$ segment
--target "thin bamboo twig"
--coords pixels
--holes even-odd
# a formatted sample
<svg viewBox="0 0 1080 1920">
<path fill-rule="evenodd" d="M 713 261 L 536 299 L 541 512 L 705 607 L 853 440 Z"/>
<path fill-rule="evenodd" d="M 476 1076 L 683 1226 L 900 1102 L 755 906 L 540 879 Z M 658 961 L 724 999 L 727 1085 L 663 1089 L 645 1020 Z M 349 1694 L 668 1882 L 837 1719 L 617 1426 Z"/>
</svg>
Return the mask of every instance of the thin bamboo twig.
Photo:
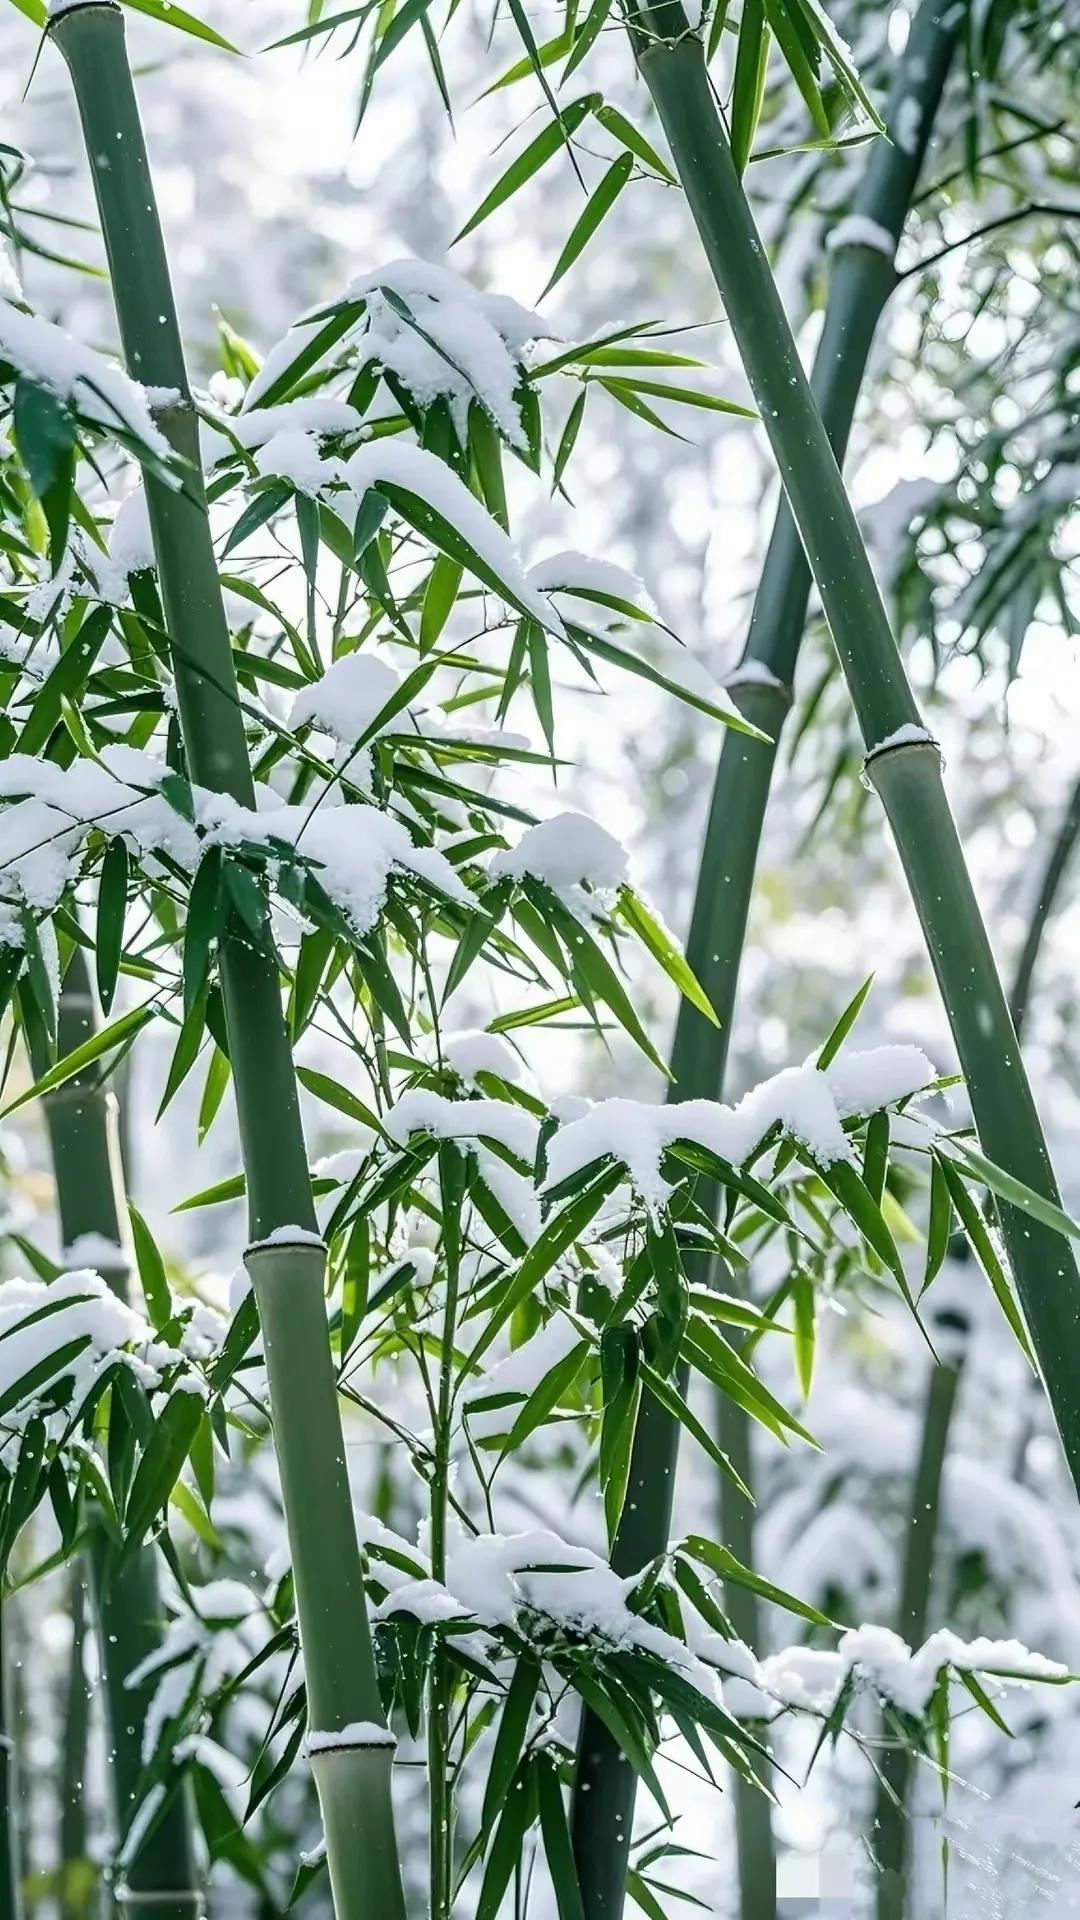
<svg viewBox="0 0 1080 1920">
<path fill-rule="evenodd" d="M 1073 791 L 1050 850 L 1010 992 L 1010 1009 L 1018 1040 L 1021 1036 L 1028 1008 L 1032 981 L 1045 932 L 1080 833 L 1080 780 Z"/>
<path fill-rule="evenodd" d="M 126 1676 L 160 1647 L 163 1622 L 156 1553 L 149 1545 L 124 1563 L 103 1528 L 95 1528 L 89 1553 L 110 1736 L 110 1786 L 117 1836 L 122 1838 L 133 1813 L 143 1771 L 141 1733 L 157 1680 L 131 1690 Z M 124 1246 L 126 1213 L 119 1167 L 116 1102 L 93 1066 L 43 1097 L 63 1248 L 73 1248 L 87 1234 L 115 1249 L 115 1258 L 96 1262 L 102 1277 L 121 1299 L 128 1300 L 130 1273 Z M 175 1793 L 124 1869 L 122 1885 L 114 1889 L 126 1916 L 153 1915 L 155 1920 L 193 1920 L 204 1911 L 194 1847 L 194 1808 L 185 1786 Z M 75 945 L 65 973 L 58 1008 L 58 1051 L 62 1058 L 91 1038 L 97 1027 L 97 1010 L 84 948 Z M 32 1067 L 39 1077 L 50 1063 L 34 1050 Z"/>
<path fill-rule="evenodd" d="M 713 788 L 687 942 L 687 956 L 720 1019 L 716 1028 L 684 998 L 679 1002 L 669 1098 L 718 1098 L 722 1093 L 750 900 L 779 738 L 791 704 L 795 668 L 806 620 L 812 577 L 790 509 L 781 497 L 770 538 L 739 671 L 728 684 L 743 714 L 768 737 L 768 744 L 726 731 Z M 852 209 L 899 239 L 911 206 L 956 44 L 956 12 L 948 0 L 923 0 L 890 91 L 887 121 L 895 120 L 901 100 L 913 98 L 920 107 L 917 138 L 905 148 L 884 141 L 875 143 Z M 847 243 L 834 253 L 823 329 L 813 368 L 812 387 L 837 455 L 842 460 L 879 317 L 896 283 L 895 267 L 883 251 Z M 588 1916 L 621 1915 L 636 1784 L 609 1732 L 593 1714 L 584 1716 L 574 1800 L 574 1846 Z M 644 1402 L 635 1439 L 629 1484 L 635 1491 L 614 1546 L 613 1563 L 625 1574 L 636 1572 L 667 1545 L 679 1441 L 679 1423 L 653 1402 Z M 742 1779 L 734 1781 L 741 1920 L 771 1920 L 775 1912 L 775 1863 L 768 1800 Z M 731 1482 L 721 1479 L 721 1535 L 743 1561 L 752 1562 L 753 1513 Z M 722 1444 L 748 1484 L 752 1485 L 747 1417 L 729 1402 L 721 1402 Z M 749 1589 L 731 1587 L 725 1602 L 747 1644 L 758 1645 L 758 1607 Z M 710 1203 L 704 1182 L 697 1198 Z"/>
<path fill-rule="evenodd" d="M 324 1300 L 325 1249 L 318 1236 L 297 1088 L 268 913 L 256 937 L 231 915 L 220 949 L 220 968 L 253 1239 L 247 1257 L 260 1314 L 308 1693 L 309 1749 L 323 1814 L 337 1920 L 403 1920 L 404 1905 L 390 1803 L 393 1742 L 386 1729 L 375 1668 Z M 182 735 L 191 779 L 251 807 L 255 796 L 227 626 L 201 482 L 198 430 L 138 108 L 126 54 L 122 11 L 114 0 L 79 0 L 51 16 L 50 29 L 71 71 L 94 183 L 128 371 L 168 397 L 157 409 L 158 422 L 188 469 L 185 491 L 175 492 L 147 471 L 146 492 L 162 597 L 174 664 Z"/>
<path fill-rule="evenodd" d="M 946 1007 L 982 1145 L 989 1157 L 1042 1197 L 1057 1202 L 1057 1185 L 999 978 L 943 786 L 940 751 L 921 719 L 825 429 L 813 398 L 732 158 L 727 133 L 714 98 L 700 40 L 690 31 L 679 0 L 654 0 L 631 33 L 639 65 L 652 94 L 781 472 L 867 745 L 867 775 L 884 803 Z M 1020 1207 L 1001 1205 L 1000 1219 L 1018 1292 L 1073 1479 L 1080 1486 L 1080 1401 L 1071 1356 L 1080 1315 L 1080 1273 L 1071 1244 Z"/>
</svg>

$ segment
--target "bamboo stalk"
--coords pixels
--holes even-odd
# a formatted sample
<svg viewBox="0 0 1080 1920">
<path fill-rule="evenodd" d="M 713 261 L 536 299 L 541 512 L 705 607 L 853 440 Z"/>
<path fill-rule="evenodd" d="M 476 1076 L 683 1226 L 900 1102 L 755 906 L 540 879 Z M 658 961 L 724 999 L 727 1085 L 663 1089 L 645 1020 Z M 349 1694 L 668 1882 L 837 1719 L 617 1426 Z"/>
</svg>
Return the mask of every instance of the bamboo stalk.
<svg viewBox="0 0 1080 1920">
<path fill-rule="evenodd" d="M 126 1676 L 160 1646 L 163 1617 L 156 1554 L 149 1546 L 124 1563 L 102 1528 L 94 1529 L 90 1558 L 110 1735 L 110 1778 L 117 1831 L 122 1835 L 131 1817 L 142 1773 L 141 1732 L 156 1682 L 129 1689 Z M 123 1248 L 125 1211 L 118 1157 L 116 1103 L 92 1067 L 43 1097 L 63 1246 L 67 1248 L 89 1233 L 116 1248 L 114 1260 L 95 1262 L 111 1289 L 126 1301 L 129 1295 L 129 1267 Z M 193 1805 L 185 1789 L 175 1794 L 125 1870 L 121 1895 L 124 1914 L 192 1920 L 204 1911 L 193 1840 Z M 65 973 L 58 1010 L 58 1046 L 61 1057 L 72 1052 L 96 1031 L 97 1011 L 84 948 L 75 945 Z M 49 1061 L 35 1057 L 34 1073 L 43 1073 Z"/>
<path fill-rule="evenodd" d="M 1017 966 L 1010 994 L 1010 1009 L 1016 1033 L 1020 1037 L 1028 1008 L 1032 980 L 1047 924 L 1054 907 L 1059 890 L 1067 872 L 1080 831 L 1080 782 L 1078 780 L 1054 839 L 1044 871 L 1038 895 Z"/>
<path fill-rule="evenodd" d="M 89 1858 L 86 1798 L 90 1698 L 85 1659 L 86 1635 L 86 1575 L 83 1561 L 77 1560 L 70 1569 L 68 1584 L 68 1608 L 72 1632 L 71 1649 L 63 1706 L 59 1838 L 60 1870 L 60 1905 L 62 1920 L 86 1920 L 91 1896 L 83 1876 L 92 1871 Z"/>
<path fill-rule="evenodd" d="M 897 1631 L 914 1647 L 925 1639 L 940 1512 L 942 1488 L 950 1431 L 963 1364 L 962 1349 L 953 1362 L 931 1367 L 925 1402 L 919 1455 L 912 1486 L 911 1502 L 905 1537 Z M 871 1846 L 879 1869 L 876 1904 L 877 1920 L 908 1920 L 911 1843 L 909 1804 L 913 1775 L 912 1755 L 904 1745 L 886 1747 L 882 1757 Z"/>
<path fill-rule="evenodd" d="M 939 749 L 925 729 L 897 649 L 850 502 L 799 357 L 731 153 L 728 137 L 713 95 L 700 39 L 690 32 L 679 0 L 647 3 L 631 30 L 639 66 L 652 94 L 777 460 L 867 745 L 866 773 L 883 800 L 942 993 L 983 1147 L 991 1159 L 1052 1202 L 1058 1190 L 1004 995 L 943 787 Z M 1071 1357 L 1076 1327 L 1080 1322 L 1080 1272 L 1070 1244 L 1023 1211 L 1003 1204 L 999 1212 L 1013 1273 L 1071 1473 L 1080 1486 L 1080 1401 Z"/>
<path fill-rule="evenodd" d="M 7 1642 L 7 1619 L 0 1607 L 0 1920 L 22 1920 L 23 1908 L 22 1895 L 15 1749 Z"/>
<path fill-rule="evenodd" d="M 788 713 L 811 587 L 811 573 L 787 501 L 782 498 L 775 516 L 742 660 L 745 677 L 734 676 L 730 689 L 744 716 L 770 738 L 765 743 L 725 730 L 713 788 L 687 942 L 688 959 L 720 1019 L 714 1027 L 684 998 L 679 1001 L 669 1098 L 718 1098 L 722 1092 L 750 900 L 779 738 Z M 917 137 L 907 148 L 876 142 L 852 211 L 888 230 L 898 242 L 909 212 L 955 46 L 957 21 L 949 0 L 922 0 L 891 88 L 887 119 L 895 120 L 901 100 L 914 99 L 920 108 Z M 842 459 L 879 317 L 896 283 L 894 264 L 881 251 L 847 244 L 834 255 L 823 327 L 811 383 L 837 457 Z M 602 1722 L 587 1714 L 582 1731 L 573 1815 L 577 1863 L 590 1917 L 621 1914 L 636 1784 Z M 633 1573 L 667 1545 L 679 1439 L 679 1424 L 654 1403 L 644 1404 L 635 1441 L 630 1483 L 637 1489 L 633 1512 L 628 1505 L 613 1557 L 621 1572 Z M 734 1783 L 741 1920 L 774 1920 L 775 1864 L 769 1803 L 759 1791 L 739 1778 Z M 744 1563 L 753 1564 L 753 1512 L 731 1482 L 721 1479 L 721 1536 Z M 729 1401 L 720 1400 L 721 1442 L 748 1485 L 753 1485 L 747 1417 Z M 724 1602 L 743 1639 L 758 1646 L 758 1604 L 749 1589 L 730 1586 Z M 616 1852 L 597 1843 L 603 1833 L 619 1836 Z"/>
<path fill-rule="evenodd" d="M 231 918 L 221 944 L 220 969 L 252 1232 L 248 1263 L 259 1308 L 307 1683 L 313 1767 L 322 1807 L 337 1920 L 403 1920 L 404 1908 L 391 1808 L 392 1753 L 378 1691 L 324 1303 L 325 1249 L 319 1240 L 278 970 L 267 917 L 256 939 Z M 197 427 L 140 118 L 125 49 L 123 15 L 115 0 L 78 0 L 51 17 L 50 29 L 71 71 L 93 177 L 128 371 L 151 386 L 175 392 L 176 401 L 158 409 L 159 424 L 190 469 L 185 493 L 176 493 L 146 473 L 147 502 L 175 671 L 182 736 L 191 779 L 251 807 L 254 789 L 213 547 L 202 492 Z"/>
</svg>

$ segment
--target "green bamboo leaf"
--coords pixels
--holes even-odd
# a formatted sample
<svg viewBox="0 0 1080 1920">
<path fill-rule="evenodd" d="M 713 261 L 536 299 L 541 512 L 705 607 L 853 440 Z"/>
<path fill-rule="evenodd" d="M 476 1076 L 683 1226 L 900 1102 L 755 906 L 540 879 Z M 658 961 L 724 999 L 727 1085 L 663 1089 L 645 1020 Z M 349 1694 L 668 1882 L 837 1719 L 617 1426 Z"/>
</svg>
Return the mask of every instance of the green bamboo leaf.
<svg viewBox="0 0 1080 1920">
<path fill-rule="evenodd" d="M 615 139 L 625 146 L 632 157 L 636 157 L 671 185 L 678 185 L 677 178 L 656 150 L 633 124 L 618 109 L 606 103 L 597 109 L 595 117 Z"/>
<path fill-rule="evenodd" d="M 669 383 L 625 375 L 605 375 L 601 381 L 605 389 L 616 397 L 640 396 L 644 394 L 693 407 L 749 419 L 757 419 L 756 410 L 722 397 L 691 388 L 685 388 Z"/>
<path fill-rule="evenodd" d="M 952 1229 L 953 1213 L 949 1187 L 937 1154 L 932 1156 L 929 1214 L 926 1251 L 926 1262 L 921 1292 L 925 1292 L 936 1277 L 946 1258 Z"/>
<path fill-rule="evenodd" d="M 426 653 L 436 644 L 456 601 L 463 571 L 460 563 L 441 552 L 436 559 L 425 588 L 422 606 L 419 641 L 421 653 Z"/>
<path fill-rule="evenodd" d="M 811 37 L 823 50 L 849 103 L 868 117 L 878 132 L 884 134 L 886 130 L 883 122 L 861 81 L 846 47 L 834 30 L 818 0 L 794 0 Z"/>
<path fill-rule="evenodd" d="M 238 54 L 240 50 L 211 27 L 181 7 L 175 4 L 175 0 L 123 0 L 124 4 L 133 10 L 145 14 L 163 24 L 183 32 L 227 52 Z"/>
<path fill-rule="evenodd" d="M 766 24 L 763 0 L 743 0 L 738 37 L 731 114 L 731 151 L 739 176 L 744 173 L 749 157 L 764 95 L 771 32 Z"/>
<path fill-rule="evenodd" d="M 211 1127 L 219 1109 L 231 1076 L 231 1066 L 228 1058 L 216 1043 L 211 1052 L 197 1119 L 197 1138 L 200 1146 Z"/>
<path fill-rule="evenodd" d="M 614 1541 L 625 1502 L 633 1441 L 640 1398 L 640 1355 L 637 1331 L 631 1323 L 625 1321 L 605 1328 L 601 1336 L 600 1350 L 602 1402 L 603 1406 L 598 1461 L 598 1472 L 605 1505 L 605 1517 L 609 1543 Z"/>
<path fill-rule="evenodd" d="M 0 1118 L 4 1118 L 24 1105 L 62 1085 L 106 1054 L 132 1039 L 140 1029 L 156 1016 L 157 1008 L 152 1004 L 146 1004 L 128 1011 L 57 1062 L 29 1088 L 0 1112 Z"/>
<path fill-rule="evenodd" d="M 619 197 L 633 170 L 633 154 L 627 153 L 617 158 L 605 172 L 571 231 L 540 297 L 545 297 L 577 259 Z"/>
<path fill-rule="evenodd" d="M 594 0 L 585 20 L 577 34 L 572 51 L 561 76 L 561 85 L 565 83 L 585 58 L 601 32 L 611 12 L 612 0 Z"/>
<path fill-rule="evenodd" d="M 576 442 L 583 420 L 588 394 L 587 386 L 583 384 L 571 407 L 561 434 L 553 465 L 553 491 L 559 487 Z"/>
<path fill-rule="evenodd" d="M 578 1881 L 568 1821 L 557 1770 L 550 1764 L 541 1764 L 538 1770 L 538 1784 L 541 1831 L 545 1855 L 556 1899 L 559 1920 L 585 1920 L 585 1909 Z"/>
<path fill-rule="evenodd" d="M 951 1145 L 961 1156 L 968 1169 L 1000 1198 L 1064 1236 L 1080 1239 L 1080 1225 L 1064 1210 L 988 1159 L 965 1139 L 953 1139 Z"/>
<path fill-rule="evenodd" d="M 360 1100 L 358 1096 L 327 1074 L 304 1066 L 297 1066 L 296 1073 L 301 1084 L 319 1100 L 369 1129 L 377 1135 L 382 1135 L 383 1128 L 377 1114 Z"/>
<path fill-rule="evenodd" d="M 178 1203 L 171 1209 L 175 1213 L 181 1213 L 242 1198 L 246 1190 L 246 1181 L 243 1173 L 238 1173 L 197 1192 Z"/>
<path fill-rule="evenodd" d="M 472 231 L 510 198 L 563 147 L 569 137 L 602 102 L 602 95 L 590 92 L 562 110 L 561 119 L 551 122 L 523 151 L 506 170 L 452 242 L 453 245 Z"/>
<path fill-rule="evenodd" d="M 130 1553 L 140 1546 L 148 1530 L 166 1505 L 188 1455 L 204 1413 L 203 1400 L 197 1392 L 175 1391 L 156 1418 L 151 1436 L 137 1468 L 123 1518 L 125 1550 Z"/>
<path fill-rule="evenodd" d="M 573 28 L 571 26 L 537 48 L 535 58 L 526 55 L 517 61 L 478 96 L 483 99 L 535 75 L 537 61 L 545 69 L 571 50 L 573 43 Z M 563 83 L 567 76 L 564 70 Z"/>
<path fill-rule="evenodd" d="M 515 1419 L 501 1450 L 504 1455 L 512 1454 L 519 1450 L 526 1440 L 555 1410 L 580 1373 L 590 1350 L 588 1342 L 582 1340 L 553 1366 L 533 1390 Z"/>
<path fill-rule="evenodd" d="M 808 34 L 804 40 L 805 24 L 796 0 L 765 0 L 765 11 L 786 64 L 810 113 L 815 128 L 825 142 L 831 139 L 830 121 L 820 91 L 812 58 L 813 42 Z M 810 39 L 810 46 L 806 46 L 806 39 Z"/>
<path fill-rule="evenodd" d="M 484 1875 L 477 1904 L 475 1920 L 496 1920 L 511 1876 L 520 1862 L 524 1837 L 536 1817 L 537 1809 L 536 1763 L 526 1762 L 518 1771 L 506 1793 L 500 1821 L 486 1859 Z"/>
<path fill-rule="evenodd" d="M 809 1275 L 801 1271 L 794 1276 L 792 1290 L 795 1330 L 795 1353 L 796 1371 L 804 1402 L 809 1398 L 812 1384 L 816 1344 L 816 1300 L 813 1282 Z"/>
<path fill-rule="evenodd" d="M 760 1598 L 818 1626 L 829 1627 L 835 1623 L 814 1606 L 788 1593 L 741 1563 L 730 1550 L 701 1536 L 691 1535 L 682 1541 L 677 1550 L 707 1566 L 724 1581 L 750 1590 Z"/>
<path fill-rule="evenodd" d="M 503 1699 L 497 1733 L 491 1756 L 481 1816 L 481 1832 L 490 1832 L 504 1805 L 518 1766 L 540 1678 L 540 1664 L 530 1651 L 518 1657 L 511 1681 Z"/>
<path fill-rule="evenodd" d="M 822 1071 L 832 1062 L 858 1017 L 873 985 L 875 975 L 871 974 L 862 984 L 840 1016 L 818 1054 L 816 1064 Z"/>
<path fill-rule="evenodd" d="M 547 1223 L 524 1257 L 469 1355 L 465 1370 L 473 1371 L 502 1328 L 521 1302 L 532 1297 L 541 1280 L 570 1245 L 581 1236 L 604 1202 L 624 1178 L 621 1165 L 607 1167 Z"/>
<path fill-rule="evenodd" d="M 866 1243 L 890 1270 L 896 1278 L 909 1305 L 914 1306 L 902 1260 L 890 1230 L 875 1199 L 866 1186 L 857 1170 L 848 1161 L 838 1161 L 827 1167 L 817 1169 L 819 1176 L 832 1192 Z"/>
<path fill-rule="evenodd" d="M 1026 1328 L 1008 1278 L 981 1213 L 965 1184 L 959 1168 L 943 1152 L 935 1156 L 951 1201 L 959 1218 L 965 1234 L 986 1276 L 1025 1357 L 1035 1366 L 1035 1362 Z"/>
<path fill-rule="evenodd" d="M 666 1379 L 646 1363 L 642 1363 L 641 1378 L 644 1387 L 672 1418 L 677 1419 L 705 1453 L 752 1505 L 752 1493 L 728 1456 L 719 1446 L 670 1379 Z"/>
<path fill-rule="evenodd" d="M 720 1024 L 717 1015 L 675 938 L 640 897 L 625 883 L 619 888 L 617 911 L 625 923 L 638 937 L 684 996 L 717 1028 Z"/>
<path fill-rule="evenodd" d="M 147 1223 L 130 1199 L 127 1204 L 139 1276 L 147 1306 L 150 1321 L 155 1330 L 160 1330 L 174 1317 L 175 1308 L 163 1258 Z"/>
<path fill-rule="evenodd" d="M 569 629 L 574 644 L 655 685 L 687 705 L 735 731 L 769 744 L 769 738 L 744 718 L 719 688 L 718 695 L 726 703 L 721 705 L 682 685 L 648 661 L 634 654 L 611 639 L 575 625 Z"/>
</svg>

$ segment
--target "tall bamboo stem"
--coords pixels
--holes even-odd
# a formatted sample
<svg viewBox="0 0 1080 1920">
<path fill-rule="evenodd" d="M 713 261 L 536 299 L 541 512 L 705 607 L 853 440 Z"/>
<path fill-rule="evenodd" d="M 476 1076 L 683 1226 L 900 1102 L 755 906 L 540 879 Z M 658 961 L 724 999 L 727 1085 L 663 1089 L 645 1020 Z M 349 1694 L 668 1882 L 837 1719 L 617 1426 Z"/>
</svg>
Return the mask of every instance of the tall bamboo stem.
<svg viewBox="0 0 1080 1920">
<path fill-rule="evenodd" d="M 734 680 L 732 691 L 743 714 L 769 738 L 768 744 L 725 731 L 712 794 L 687 942 L 688 959 L 719 1017 L 719 1028 L 706 1021 L 685 998 L 679 1002 L 669 1098 L 721 1096 L 750 900 L 779 737 L 791 704 L 793 679 L 807 612 L 812 577 L 790 509 L 782 497 L 769 541 L 742 661 L 765 673 Z M 956 45 L 958 16 L 948 0 L 923 0 L 895 76 L 886 117 L 891 125 L 904 99 L 919 104 L 917 137 L 907 147 L 875 142 L 852 211 L 901 238 Z M 894 264 L 882 251 L 850 244 L 835 250 L 823 327 L 811 383 L 837 457 L 842 460 L 879 317 L 896 283 Z M 603 1724 L 589 1714 L 583 1723 L 574 1807 L 575 1848 L 589 1916 L 618 1916 L 622 1909 L 636 1782 Z M 643 1404 L 631 1467 L 634 1507 L 628 1505 L 612 1557 L 621 1572 L 633 1573 L 667 1545 L 679 1439 L 678 1423 L 652 1402 Z M 769 1803 L 757 1788 L 734 1781 L 741 1920 L 771 1920 L 775 1913 L 775 1864 Z M 752 1562 L 753 1512 L 727 1479 L 721 1481 L 721 1536 L 745 1563 Z M 733 1403 L 721 1401 L 721 1443 L 752 1486 L 748 1419 Z M 758 1608 L 752 1592 L 731 1586 L 726 1606 L 747 1644 L 758 1645 Z"/>
<path fill-rule="evenodd" d="M 91 1897 L 83 1876 L 90 1870 L 86 1797 L 90 1698 L 86 1670 L 86 1574 L 81 1559 L 71 1567 L 68 1583 L 68 1608 L 72 1632 L 71 1649 L 63 1707 L 59 1837 L 60 1873 L 60 1904 L 62 1920 L 86 1920 Z"/>
<path fill-rule="evenodd" d="M 22 1920 L 23 1908 L 22 1897 L 16 1768 L 6 1630 L 7 1622 L 0 1608 L 0 1920 Z"/>
<path fill-rule="evenodd" d="M 325 1250 L 319 1242 L 297 1090 L 268 915 L 257 938 L 232 917 L 221 944 L 220 969 L 253 1236 L 248 1258 L 262 1325 L 273 1419 L 307 1683 L 312 1762 L 321 1801 L 337 1920 L 403 1920 L 404 1908 L 391 1808 L 391 1751 L 377 1684 L 324 1301 Z M 147 501 L 176 681 L 182 735 L 191 779 L 251 807 L 255 795 L 216 563 L 202 491 L 197 427 L 141 123 L 126 53 L 122 12 L 114 0 L 79 0 L 53 15 L 49 27 L 71 71 L 93 178 L 128 371 L 176 398 L 158 409 L 159 423 L 190 471 L 186 491 L 177 493 L 146 473 Z"/>
<path fill-rule="evenodd" d="M 925 1640 L 949 1436 L 963 1364 L 962 1348 L 953 1361 L 933 1366 L 928 1381 L 920 1444 L 905 1535 L 897 1631 L 913 1646 Z M 913 1774 L 912 1756 L 906 1746 L 892 1745 L 882 1755 L 872 1844 L 878 1867 L 877 1920 L 906 1920 L 909 1913 L 910 1823 L 910 1797 Z"/>
<path fill-rule="evenodd" d="M 160 1645 L 163 1619 L 155 1551 L 148 1547 L 123 1564 L 103 1529 L 96 1529 L 90 1554 L 110 1735 L 110 1777 L 117 1830 L 122 1835 L 131 1817 L 142 1772 L 141 1731 L 156 1683 L 128 1689 L 127 1675 Z M 116 1250 L 111 1260 L 101 1252 L 94 1262 L 113 1291 L 126 1301 L 129 1290 L 115 1100 L 92 1066 L 43 1098 L 63 1247 L 70 1248 L 88 1234 Z M 203 1908 L 193 1842 L 193 1810 L 188 1792 L 176 1792 L 126 1868 L 120 1893 L 125 1914 L 192 1920 Z M 59 1055 L 67 1055 L 91 1038 L 97 1027 L 97 1011 L 84 948 L 75 946 L 65 973 L 57 1015 Z M 31 1063 L 39 1075 L 50 1063 L 39 1056 Z"/>
<path fill-rule="evenodd" d="M 638 64 L 652 94 L 777 461 L 867 745 L 867 774 L 884 803 L 942 993 L 983 1147 L 990 1157 L 1047 1199 L 1058 1200 L 1057 1186 L 1000 981 L 942 783 L 940 752 L 922 723 L 847 494 L 805 374 L 735 166 L 698 37 L 690 32 L 679 0 L 657 0 L 636 14 L 632 35 Z M 1080 1272 L 1070 1244 L 1022 1210 L 1002 1205 L 1001 1222 L 1019 1294 L 1073 1479 L 1080 1485 L 1080 1399 L 1071 1358 L 1080 1321 Z"/>
</svg>

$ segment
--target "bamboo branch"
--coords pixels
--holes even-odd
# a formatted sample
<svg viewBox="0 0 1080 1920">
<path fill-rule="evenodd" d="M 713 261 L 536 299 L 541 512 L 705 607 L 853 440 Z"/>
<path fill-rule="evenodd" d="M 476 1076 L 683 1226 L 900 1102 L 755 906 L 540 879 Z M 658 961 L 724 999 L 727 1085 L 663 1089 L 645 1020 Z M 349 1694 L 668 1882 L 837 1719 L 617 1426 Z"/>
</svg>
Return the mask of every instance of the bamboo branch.
<svg viewBox="0 0 1080 1920">
<path fill-rule="evenodd" d="M 254 936 L 231 914 L 220 947 L 220 971 L 250 1213 L 249 1267 L 260 1313 L 307 1685 L 310 1752 L 322 1809 L 337 1920 L 403 1920 L 404 1908 L 391 1808 L 392 1741 L 387 1734 L 376 1675 L 324 1300 L 325 1249 L 319 1239 L 275 951 L 265 902 L 261 930 Z M 174 450 L 188 464 L 187 486 L 177 493 L 147 470 L 146 497 L 174 666 L 182 737 L 192 780 L 253 807 L 254 787 L 202 483 L 198 433 L 148 159 L 124 41 L 123 15 L 115 0 L 77 0 L 51 16 L 50 29 L 71 71 L 91 167 L 127 367 L 132 375 L 168 395 L 157 416 Z"/>
<path fill-rule="evenodd" d="M 1080 831 L 1080 780 L 1073 792 L 1050 851 L 1010 992 L 1010 1010 L 1018 1039 L 1021 1034 L 1027 1011 L 1032 981 L 1043 938 L 1061 886 L 1067 872 Z"/>
</svg>

